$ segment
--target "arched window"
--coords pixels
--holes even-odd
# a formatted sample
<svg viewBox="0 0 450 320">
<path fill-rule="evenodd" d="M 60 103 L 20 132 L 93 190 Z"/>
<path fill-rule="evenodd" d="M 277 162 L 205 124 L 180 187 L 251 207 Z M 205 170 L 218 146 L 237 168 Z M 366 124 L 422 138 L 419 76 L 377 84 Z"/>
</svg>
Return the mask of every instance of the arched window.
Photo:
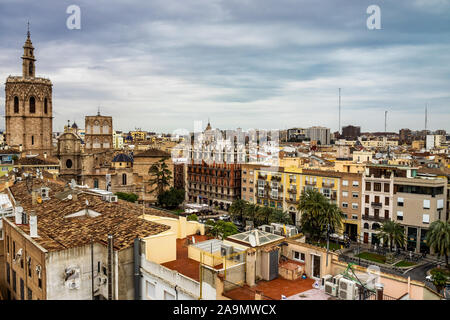
<svg viewBox="0 0 450 320">
<path fill-rule="evenodd" d="M 122 184 L 125 185 L 127 184 L 127 176 L 124 172 L 122 175 Z"/>
<path fill-rule="evenodd" d="M 70 169 L 72 167 L 72 163 L 73 164 L 71 159 L 68 159 L 66 162 L 66 167 Z"/>
<path fill-rule="evenodd" d="M 31 144 L 34 145 L 34 136 L 31 136 Z"/>
<path fill-rule="evenodd" d="M 30 61 L 29 66 L 29 75 L 32 76 L 33 74 L 33 65 Z"/>
<path fill-rule="evenodd" d="M 369 224 L 368 223 L 364 223 L 364 229 L 369 229 Z"/>
<path fill-rule="evenodd" d="M 14 113 L 19 113 L 19 99 L 16 95 L 14 98 Z"/>
<path fill-rule="evenodd" d="M 30 97 L 29 103 L 29 107 L 30 113 L 35 113 L 36 109 L 35 108 L 35 99 L 34 97 Z"/>
<path fill-rule="evenodd" d="M 44 100 L 44 113 L 47 114 L 48 112 L 48 101 L 46 97 Z"/>
<path fill-rule="evenodd" d="M 372 226 L 372 230 L 378 230 L 380 227 L 381 226 L 377 223 L 374 223 Z"/>
</svg>

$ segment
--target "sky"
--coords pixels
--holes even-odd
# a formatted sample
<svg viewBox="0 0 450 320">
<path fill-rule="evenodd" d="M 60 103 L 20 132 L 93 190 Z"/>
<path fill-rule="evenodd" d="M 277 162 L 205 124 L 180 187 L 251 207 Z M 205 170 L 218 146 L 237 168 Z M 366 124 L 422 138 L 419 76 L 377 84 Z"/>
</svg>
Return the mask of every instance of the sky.
<svg viewBox="0 0 450 320">
<path fill-rule="evenodd" d="M 202 121 L 204 127 L 210 118 L 212 127 L 224 129 L 248 128 L 281 129 L 319 125 L 338 131 L 338 91 L 341 87 L 341 125 L 360 125 L 362 131 L 384 131 L 384 112 L 388 110 L 387 131 L 403 129 L 424 130 L 424 107 L 428 103 L 428 130 L 444 129 L 450 132 L 450 0 L 164 0 L 69 0 L 0 0 L 0 79 L 21 74 L 21 59 L 28 21 L 35 50 L 37 75 L 50 78 L 53 84 L 53 131 L 61 131 L 69 119 L 84 128 L 84 116 L 98 113 L 112 116 L 114 129 L 126 131 L 138 128 L 149 131 L 170 133 L 178 129 L 194 130 L 194 121 Z M 381 12 L 381 29 L 369 30 L 367 25 L 369 5 L 379 5 Z M 70 15 L 66 11 L 71 4 L 80 7 L 80 29 L 68 29 L 66 23 Z M 4 116 L 4 81 L 0 83 L 0 114 Z"/>
</svg>

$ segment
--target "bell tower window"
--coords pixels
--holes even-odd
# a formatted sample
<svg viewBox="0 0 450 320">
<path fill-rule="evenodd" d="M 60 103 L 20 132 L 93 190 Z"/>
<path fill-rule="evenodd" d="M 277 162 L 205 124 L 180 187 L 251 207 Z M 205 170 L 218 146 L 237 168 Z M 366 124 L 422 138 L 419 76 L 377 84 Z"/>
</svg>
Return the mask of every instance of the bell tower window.
<svg viewBox="0 0 450 320">
<path fill-rule="evenodd" d="M 19 99 L 16 95 L 14 98 L 14 113 L 19 113 Z"/>
<path fill-rule="evenodd" d="M 34 136 L 31 136 L 31 144 L 34 145 Z"/>
<path fill-rule="evenodd" d="M 48 101 L 46 97 L 44 100 L 44 113 L 47 114 L 48 112 Z"/>
<path fill-rule="evenodd" d="M 36 109 L 35 108 L 35 98 L 33 97 L 31 97 L 29 103 L 29 109 L 30 113 L 35 113 Z"/>
</svg>

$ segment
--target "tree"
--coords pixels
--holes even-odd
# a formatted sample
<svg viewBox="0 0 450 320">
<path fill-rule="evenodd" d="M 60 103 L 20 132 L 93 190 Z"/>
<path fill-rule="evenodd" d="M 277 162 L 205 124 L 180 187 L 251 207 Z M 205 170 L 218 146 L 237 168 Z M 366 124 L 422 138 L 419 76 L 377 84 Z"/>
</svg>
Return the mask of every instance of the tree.
<svg viewBox="0 0 450 320">
<path fill-rule="evenodd" d="M 273 214 L 274 209 L 269 207 L 258 207 L 258 211 L 257 209 L 255 216 L 255 219 L 258 225 L 267 224 L 268 224 L 270 216 Z"/>
<path fill-rule="evenodd" d="M 276 210 L 272 210 L 271 214 L 269 217 L 269 223 L 273 223 L 272 222 L 276 223 L 287 224 L 291 224 L 293 223 L 291 218 L 289 214 L 287 212 L 280 209 L 274 209 Z"/>
<path fill-rule="evenodd" d="M 187 217 L 187 221 L 198 221 L 198 216 L 196 214 L 192 214 Z"/>
<path fill-rule="evenodd" d="M 343 214 L 339 207 L 335 204 L 328 201 L 327 202 L 324 211 L 320 214 L 319 219 L 319 223 L 321 224 L 322 230 L 326 232 L 329 225 L 330 231 L 334 232 L 338 232 L 342 230 L 343 221 Z"/>
<path fill-rule="evenodd" d="M 172 178 L 170 169 L 166 163 L 167 157 L 161 159 L 150 167 L 148 173 L 150 176 L 148 183 L 153 187 L 149 192 L 156 192 L 158 197 L 163 193 L 165 188 L 170 186 L 170 182 Z"/>
<path fill-rule="evenodd" d="M 440 294 L 446 285 L 448 280 L 446 275 L 444 272 L 440 271 L 436 271 L 432 276 L 432 281 L 436 288 Z"/>
<path fill-rule="evenodd" d="M 310 235 L 313 240 L 319 240 L 321 236 L 322 229 L 320 221 L 320 217 L 327 207 L 328 201 L 321 193 L 315 190 L 307 190 L 302 192 L 298 206 L 298 210 L 302 211 L 300 222 L 301 222 L 302 230 Z"/>
<path fill-rule="evenodd" d="M 389 249 L 392 253 L 392 251 L 394 245 L 398 247 L 403 247 L 405 243 L 405 236 L 403 227 L 400 224 L 390 220 L 385 222 L 384 222 L 381 227 L 379 233 L 379 237 L 384 240 L 383 241 L 384 243 L 388 243 L 389 245 Z"/>
<path fill-rule="evenodd" d="M 448 222 L 444 222 L 440 220 L 436 220 L 431 224 L 426 236 L 427 245 L 428 245 L 430 249 L 437 253 L 438 257 L 443 256 L 445 257 L 446 267 L 449 268 L 448 260 L 448 256 L 450 249 L 450 225 Z"/>
<path fill-rule="evenodd" d="M 208 233 L 212 236 L 220 239 L 224 239 L 229 236 L 238 233 L 237 227 L 232 223 L 219 220 L 215 222 L 211 220 L 207 220 L 206 224 L 208 228 Z"/>
<path fill-rule="evenodd" d="M 229 211 L 232 217 L 237 220 L 242 221 L 245 209 L 248 204 L 249 203 L 245 201 L 240 199 L 236 199 L 238 200 L 233 201 L 232 205 L 230 206 Z"/>
<path fill-rule="evenodd" d="M 129 202 L 133 202 L 133 203 L 138 200 L 139 196 L 133 193 L 130 193 L 119 192 L 115 193 L 119 199 L 124 200 Z"/>
<path fill-rule="evenodd" d="M 185 198 L 185 191 L 181 189 L 176 189 L 172 187 L 168 190 L 164 191 L 162 194 L 158 195 L 158 203 L 162 206 L 171 209 L 177 208 L 180 204 L 182 204 Z"/>
<path fill-rule="evenodd" d="M 255 226 L 255 222 L 258 211 L 260 207 L 255 204 L 251 203 L 249 203 L 245 208 L 243 213 L 244 217 L 248 220 L 251 220 Z"/>
</svg>

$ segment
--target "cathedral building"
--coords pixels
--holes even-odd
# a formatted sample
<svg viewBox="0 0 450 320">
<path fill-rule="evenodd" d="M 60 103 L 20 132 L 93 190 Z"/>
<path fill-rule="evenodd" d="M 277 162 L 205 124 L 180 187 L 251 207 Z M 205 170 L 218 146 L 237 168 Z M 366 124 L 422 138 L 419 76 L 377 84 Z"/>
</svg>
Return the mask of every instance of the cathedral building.
<svg viewBox="0 0 450 320">
<path fill-rule="evenodd" d="M 15 147 L 22 150 L 22 154 L 29 154 L 52 155 L 52 84 L 50 80 L 44 78 L 36 77 L 34 49 L 31 40 L 29 30 L 23 47 L 24 51 L 22 58 L 22 76 L 9 76 L 6 81 L 5 88 L 5 110 L 6 132 L 6 144 L 11 147 Z"/>
</svg>

